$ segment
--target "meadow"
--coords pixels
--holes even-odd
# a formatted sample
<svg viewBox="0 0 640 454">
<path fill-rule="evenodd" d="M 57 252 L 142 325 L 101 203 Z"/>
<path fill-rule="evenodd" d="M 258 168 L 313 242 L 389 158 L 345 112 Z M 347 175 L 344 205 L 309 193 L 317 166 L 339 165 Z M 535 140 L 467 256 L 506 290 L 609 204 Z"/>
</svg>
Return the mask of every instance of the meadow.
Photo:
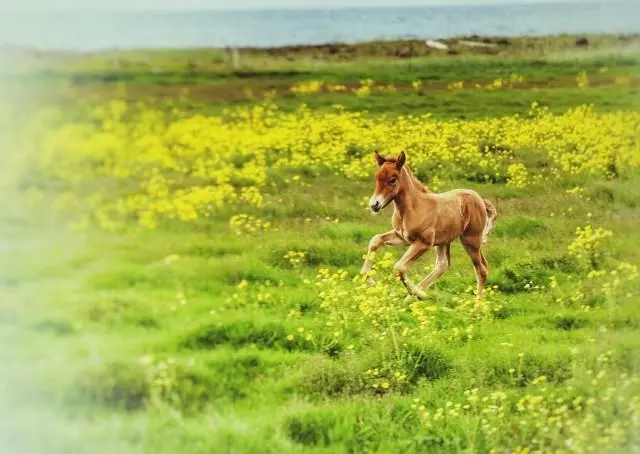
<svg viewBox="0 0 640 454">
<path fill-rule="evenodd" d="M 3 74 L 5 97 L 1 110 L 2 178 L 0 308 L 0 448 L 6 453 L 417 452 L 529 453 L 538 452 L 635 453 L 640 445 L 640 327 L 639 290 L 640 121 L 638 52 L 612 37 L 591 37 L 592 49 L 575 49 L 573 37 L 510 40 L 510 50 L 457 51 L 445 56 L 426 51 L 409 60 L 396 55 L 409 44 L 363 44 L 355 50 L 315 49 L 243 50 L 239 69 L 214 50 L 124 53 L 114 69 L 112 56 L 41 56 Z M 499 219 L 484 248 L 489 264 L 489 290 L 483 300 L 476 300 L 473 266 L 459 243 L 452 246 L 452 266 L 422 301 L 407 299 L 391 268 L 405 248 L 383 248 L 375 256 L 373 287 L 358 275 L 371 236 L 389 230 L 391 209 L 372 216 L 366 204 L 374 188 L 375 150 L 387 156 L 405 151 L 409 167 L 432 192 L 464 187 L 476 190 L 496 205 Z M 435 258 L 432 251 L 409 271 L 413 279 L 429 274 Z"/>
</svg>

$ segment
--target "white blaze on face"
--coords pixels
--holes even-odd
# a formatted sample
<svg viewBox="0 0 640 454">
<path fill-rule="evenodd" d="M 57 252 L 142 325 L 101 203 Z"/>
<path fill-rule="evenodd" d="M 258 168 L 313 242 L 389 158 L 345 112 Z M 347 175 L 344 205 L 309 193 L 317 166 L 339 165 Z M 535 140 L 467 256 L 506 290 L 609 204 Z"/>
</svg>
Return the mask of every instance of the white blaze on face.
<svg viewBox="0 0 640 454">
<path fill-rule="evenodd" d="M 382 209 L 382 208 L 385 204 L 384 194 L 376 194 L 374 193 L 371 197 L 369 201 L 369 207 L 373 212 L 374 210 L 373 209 L 376 205 L 378 210 Z"/>
</svg>

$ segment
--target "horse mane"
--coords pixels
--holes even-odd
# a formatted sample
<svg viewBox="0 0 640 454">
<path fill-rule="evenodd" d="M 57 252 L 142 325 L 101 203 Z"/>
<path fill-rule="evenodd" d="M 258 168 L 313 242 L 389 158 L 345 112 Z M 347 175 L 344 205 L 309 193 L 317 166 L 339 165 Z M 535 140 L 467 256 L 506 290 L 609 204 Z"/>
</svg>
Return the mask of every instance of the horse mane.
<svg viewBox="0 0 640 454">
<path fill-rule="evenodd" d="M 403 167 L 405 168 L 409 176 L 418 189 L 422 192 L 427 193 L 429 192 L 428 188 L 420 182 L 416 176 L 413 173 L 406 163 Z"/>
</svg>

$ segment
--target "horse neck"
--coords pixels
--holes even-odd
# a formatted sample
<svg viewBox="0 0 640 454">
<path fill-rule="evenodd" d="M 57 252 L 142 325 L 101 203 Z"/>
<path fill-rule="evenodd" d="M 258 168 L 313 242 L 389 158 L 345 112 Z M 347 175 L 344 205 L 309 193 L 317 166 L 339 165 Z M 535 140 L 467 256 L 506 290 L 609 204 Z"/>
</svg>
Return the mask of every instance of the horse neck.
<svg viewBox="0 0 640 454">
<path fill-rule="evenodd" d="M 400 176 L 401 190 L 394 199 L 394 206 L 401 216 L 404 217 L 413 210 L 419 197 L 419 195 L 427 192 L 426 188 L 415 178 L 409 169 L 406 166 L 402 168 Z"/>
<path fill-rule="evenodd" d="M 428 188 L 419 181 L 415 176 L 411 170 L 409 166 L 405 165 L 403 168 L 404 172 L 405 170 L 409 175 L 412 181 L 417 188 L 423 192 L 427 193 L 429 192 Z"/>
</svg>

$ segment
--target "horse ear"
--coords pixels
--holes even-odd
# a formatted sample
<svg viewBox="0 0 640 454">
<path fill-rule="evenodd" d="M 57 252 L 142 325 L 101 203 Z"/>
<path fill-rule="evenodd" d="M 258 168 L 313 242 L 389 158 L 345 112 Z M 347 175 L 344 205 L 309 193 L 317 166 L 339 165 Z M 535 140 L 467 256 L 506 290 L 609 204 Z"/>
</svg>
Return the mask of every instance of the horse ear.
<svg viewBox="0 0 640 454">
<path fill-rule="evenodd" d="M 399 171 L 401 169 L 405 162 L 406 158 L 404 151 L 401 151 L 396 161 L 396 167 Z"/>
<path fill-rule="evenodd" d="M 376 161 L 378 165 L 378 166 L 382 166 L 386 161 L 384 157 L 380 155 L 378 151 L 375 151 L 374 153 Z"/>
</svg>

